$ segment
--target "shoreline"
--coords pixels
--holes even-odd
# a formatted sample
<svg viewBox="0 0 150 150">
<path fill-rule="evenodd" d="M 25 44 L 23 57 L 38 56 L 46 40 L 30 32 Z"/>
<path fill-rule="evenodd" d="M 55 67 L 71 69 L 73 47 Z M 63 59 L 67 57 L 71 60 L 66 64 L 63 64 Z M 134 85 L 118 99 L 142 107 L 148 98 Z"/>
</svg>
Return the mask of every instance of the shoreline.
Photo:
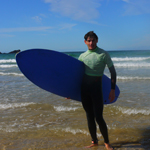
<svg viewBox="0 0 150 150">
<path fill-rule="evenodd" d="M 1 149 L 5 150 L 6 149 L 16 149 L 27 150 L 25 149 L 31 150 L 40 149 L 49 150 L 53 149 L 54 150 L 68 150 L 66 149 L 72 150 L 76 150 L 85 149 L 86 146 L 90 144 L 90 137 L 82 134 L 79 134 L 73 135 L 69 133 L 66 133 L 66 135 L 62 135 L 58 133 L 57 134 L 57 135 L 52 133 L 50 130 L 34 130 L 34 131 L 14 132 L 7 132 L 7 134 L 3 132 L 1 137 L 0 140 L 0 145 Z M 112 142 L 109 143 L 114 147 L 115 150 L 146 150 L 150 149 L 150 141 L 149 137 L 144 137 L 138 141 L 134 141 L 128 142 L 124 141 Z M 103 141 L 99 140 L 99 145 L 92 148 L 92 149 L 97 150 L 102 149 L 100 150 L 105 150 L 105 145 L 104 147 Z"/>
</svg>

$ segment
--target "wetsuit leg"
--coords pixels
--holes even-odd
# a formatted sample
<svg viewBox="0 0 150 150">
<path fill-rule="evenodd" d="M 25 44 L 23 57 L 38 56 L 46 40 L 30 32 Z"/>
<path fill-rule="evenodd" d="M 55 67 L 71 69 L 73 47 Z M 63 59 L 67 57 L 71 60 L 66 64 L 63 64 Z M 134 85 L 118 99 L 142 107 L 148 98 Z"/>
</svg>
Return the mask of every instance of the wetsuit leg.
<svg viewBox="0 0 150 150">
<path fill-rule="evenodd" d="M 82 103 L 84 110 L 85 110 L 88 124 L 89 131 L 92 138 L 92 141 L 94 141 L 94 143 L 97 143 L 98 139 L 97 141 L 97 133 L 96 135 L 97 130 L 96 126 L 94 113 L 92 103 L 91 97 L 89 93 L 88 88 L 87 86 L 83 86 L 82 90 L 81 91 L 81 95 Z"/>
<path fill-rule="evenodd" d="M 103 106 L 104 108 L 103 100 L 102 89 L 101 87 L 102 85 L 100 81 L 97 83 L 96 81 L 95 86 L 94 84 L 91 90 L 91 94 L 93 105 L 94 115 L 97 123 L 98 123 L 100 131 L 101 131 L 103 138 L 104 136 L 104 141 L 105 143 L 109 143 L 108 134 L 108 132 L 106 124 L 103 118 Z"/>
<path fill-rule="evenodd" d="M 81 96 L 83 108 L 85 109 L 87 118 L 89 131 L 91 135 L 93 141 L 95 142 L 97 141 L 96 130 L 96 126 L 95 119 L 99 126 L 99 128 L 104 138 L 105 143 L 107 143 L 109 142 L 108 137 L 108 133 L 106 124 L 103 118 L 103 101 L 101 85 L 101 78 L 97 79 L 99 80 L 95 79 L 93 81 L 93 77 L 92 80 L 90 77 L 88 80 L 86 76 L 82 85 L 81 92 Z M 86 82 L 90 80 L 92 81 L 90 82 Z"/>
</svg>

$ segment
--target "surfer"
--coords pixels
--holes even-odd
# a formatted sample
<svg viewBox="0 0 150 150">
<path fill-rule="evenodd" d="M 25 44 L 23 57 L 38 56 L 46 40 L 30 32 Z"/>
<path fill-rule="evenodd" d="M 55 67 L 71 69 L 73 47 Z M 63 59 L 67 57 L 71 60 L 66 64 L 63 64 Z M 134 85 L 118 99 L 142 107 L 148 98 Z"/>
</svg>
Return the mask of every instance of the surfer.
<svg viewBox="0 0 150 150">
<path fill-rule="evenodd" d="M 85 73 L 82 84 L 81 89 L 81 95 L 82 105 L 86 113 L 89 131 L 92 139 L 92 145 L 86 147 L 88 148 L 99 145 L 98 144 L 96 124 L 96 121 L 98 125 L 102 135 L 104 139 L 104 143 L 107 150 L 113 150 L 113 149 L 109 143 L 108 132 L 108 130 L 105 122 L 103 118 L 103 106 L 104 106 L 103 102 L 102 85 L 102 76 L 106 65 L 108 66 L 111 76 L 111 90 L 109 95 L 109 99 L 111 103 L 115 98 L 115 94 L 116 76 L 116 72 L 112 61 L 108 53 L 102 49 L 97 46 L 98 40 L 98 36 L 92 31 L 91 31 L 84 35 L 84 41 L 88 48 L 88 50 L 79 56 L 79 60 L 83 62 L 85 65 Z"/>
</svg>

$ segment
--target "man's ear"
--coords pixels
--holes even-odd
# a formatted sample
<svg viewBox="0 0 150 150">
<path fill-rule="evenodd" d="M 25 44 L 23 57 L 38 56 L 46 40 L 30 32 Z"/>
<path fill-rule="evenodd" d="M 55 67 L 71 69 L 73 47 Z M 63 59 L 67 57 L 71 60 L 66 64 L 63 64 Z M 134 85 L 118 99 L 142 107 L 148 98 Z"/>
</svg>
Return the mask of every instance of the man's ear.
<svg viewBox="0 0 150 150">
<path fill-rule="evenodd" d="M 84 41 L 85 45 L 87 41 L 85 39 Z"/>
</svg>

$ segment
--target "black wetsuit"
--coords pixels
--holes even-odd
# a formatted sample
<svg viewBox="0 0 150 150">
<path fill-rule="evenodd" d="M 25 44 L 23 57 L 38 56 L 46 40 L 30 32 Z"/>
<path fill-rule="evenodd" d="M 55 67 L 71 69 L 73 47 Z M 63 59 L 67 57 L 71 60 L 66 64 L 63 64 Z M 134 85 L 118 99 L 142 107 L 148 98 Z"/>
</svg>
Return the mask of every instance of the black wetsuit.
<svg viewBox="0 0 150 150">
<path fill-rule="evenodd" d="M 103 102 L 102 85 L 102 77 L 91 76 L 85 75 L 83 79 L 82 85 L 81 88 L 81 95 L 82 103 L 83 107 L 86 112 L 87 119 L 88 123 L 88 127 L 92 138 L 92 142 L 93 140 L 95 144 L 96 143 L 98 142 L 97 137 L 96 131 L 97 133 L 96 123 L 97 122 L 98 125 L 103 137 L 104 137 L 104 141 L 105 143 L 109 143 L 107 127 L 105 122 L 103 118 L 103 106 L 104 106 Z M 116 73 L 115 72 L 114 67 L 111 67 L 112 77 L 115 80 Z M 111 86 L 113 90 L 115 86 L 115 83 L 112 82 Z M 96 120 L 96 122 L 94 121 Z"/>
<path fill-rule="evenodd" d="M 89 131 L 92 138 L 92 140 L 94 143 L 98 143 L 97 135 L 96 132 L 97 132 L 96 123 L 96 121 L 98 125 L 103 137 L 104 137 L 104 141 L 105 143 L 109 143 L 107 126 L 103 118 L 103 109 L 104 105 L 103 102 L 102 83 L 102 75 L 98 76 L 91 75 L 87 75 L 88 71 L 91 73 L 92 71 L 97 73 L 99 71 L 95 70 L 97 71 L 94 70 L 94 65 L 92 64 L 93 65 L 93 69 L 90 69 L 91 68 L 92 68 L 90 61 L 88 61 L 88 63 L 84 65 L 87 69 L 87 74 L 85 70 L 85 73 L 81 88 L 81 94 L 82 104 L 84 109 L 86 113 Z M 116 79 L 116 72 L 114 67 L 110 58 L 107 53 L 106 57 L 108 57 L 108 63 L 110 67 L 109 68 L 111 75 L 111 88 L 114 89 L 115 89 Z M 91 52 L 88 52 L 88 54 L 83 54 L 83 56 L 79 57 L 79 60 L 83 61 L 85 64 L 87 59 Z M 106 60 L 100 52 L 98 50 L 97 54 L 94 55 L 97 56 L 100 54 L 102 56 L 101 60 L 104 60 L 102 63 L 102 64 L 106 62 L 104 61 Z M 97 63 L 94 64 L 97 65 Z M 89 62 L 89 66 L 88 65 Z M 101 65 L 101 63 L 99 64 Z M 90 68 L 88 67 L 90 66 Z M 94 52 L 95 54 L 95 51 Z M 104 53 L 105 55 L 105 52 Z"/>
</svg>

